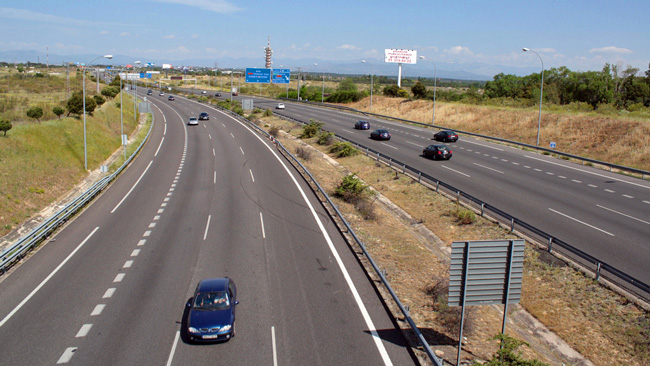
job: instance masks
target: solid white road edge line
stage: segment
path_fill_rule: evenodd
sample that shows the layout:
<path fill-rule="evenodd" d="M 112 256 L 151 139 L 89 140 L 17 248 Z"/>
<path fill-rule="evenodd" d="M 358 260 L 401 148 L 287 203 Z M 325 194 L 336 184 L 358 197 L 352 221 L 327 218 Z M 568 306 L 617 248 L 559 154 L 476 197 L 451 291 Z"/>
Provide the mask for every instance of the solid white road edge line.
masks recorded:
<path fill-rule="evenodd" d="M 110 213 L 114 213 L 126 199 L 131 193 L 139 183 L 146 173 L 150 167 L 153 162 L 153 160 L 151 160 L 147 167 L 143 172 L 139 178 L 127 193 L 122 199 L 114 208 Z"/>
<path fill-rule="evenodd" d="M 180 331 L 177 331 L 172 348 L 170 352 L 166 366 L 170 366 L 172 363 L 173 358 L 180 336 Z"/>
<path fill-rule="evenodd" d="M 276 366 L 277 366 L 277 351 L 276 342 L 275 329 L 273 325 L 271 328 L 272 343 L 273 357 L 273 365 Z"/>
<path fill-rule="evenodd" d="M 205 230 L 203 239 L 204 241 L 206 240 L 209 229 L 211 219 L 211 215 L 209 215 L 207 221 Z"/>
<path fill-rule="evenodd" d="M 59 271 L 94 234 L 100 227 L 96 227 L 58 266 L 20 303 L 0 322 L 0 328 L 21 308 Z"/>

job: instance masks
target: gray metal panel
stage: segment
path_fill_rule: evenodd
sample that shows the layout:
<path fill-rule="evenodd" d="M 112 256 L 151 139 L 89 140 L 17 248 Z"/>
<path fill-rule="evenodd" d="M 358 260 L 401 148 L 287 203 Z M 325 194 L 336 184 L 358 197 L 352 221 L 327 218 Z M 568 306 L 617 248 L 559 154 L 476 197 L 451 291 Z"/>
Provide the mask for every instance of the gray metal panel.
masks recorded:
<path fill-rule="evenodd" d="M 508 273 L 510 280 L 510 286 L 508 303 L 516 303 L 520 301 L 523 273 L 523 261 L 525 244 L 524 240 L 491 240 L 487 241 L 453 242 L 452 247 L 448 301 L 449 306 L 461 306 L 463 302 L 463 284 L 466 279 L 464 305 L 493 304 L 505 304 L 506 300 Z M 510 264 L 510 245 L 512 241 L 512 261 Z M 465 265 L 467 259 L 467 278 L 465 279 Z M 467 248 L 469 244 L 469 257 L 466 258 Z"/>

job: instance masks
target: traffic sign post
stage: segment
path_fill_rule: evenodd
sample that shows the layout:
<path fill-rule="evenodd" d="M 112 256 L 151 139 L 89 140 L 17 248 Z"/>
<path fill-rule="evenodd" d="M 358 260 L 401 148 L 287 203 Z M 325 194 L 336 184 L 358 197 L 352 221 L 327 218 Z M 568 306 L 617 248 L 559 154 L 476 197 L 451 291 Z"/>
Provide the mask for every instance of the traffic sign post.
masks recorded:
<path fill-rule="evenodd" d="M 289 84 L 290 82 L 290 69 L 273 69 L 273 75 L 272 82 L 278 84 Z"/>
<path fill-rule="evenodd" d="M 271 69 L 259 68 L 246 68 L 245 81 L 247 83 L 271 83 Z"/>

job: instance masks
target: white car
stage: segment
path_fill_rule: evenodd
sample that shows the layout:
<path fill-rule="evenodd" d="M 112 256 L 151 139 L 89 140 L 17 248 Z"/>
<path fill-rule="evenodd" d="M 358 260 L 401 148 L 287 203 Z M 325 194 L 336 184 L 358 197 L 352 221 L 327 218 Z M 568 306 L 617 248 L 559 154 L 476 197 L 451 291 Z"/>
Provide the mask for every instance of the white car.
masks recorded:
<path fill-rule="evenodd" d="M 191 125 L 198 125 L 199 123 L 197 117 L 190 117 L 188 123 L 186 124 Z"/>
<path fill-rule="evenodd" d="M 206 92 L 205 90 L 200 93 L 202 94 L 207 94 L 207 90 Z"/>
<path fill-rule="evenodd" d="M 276 109 L 285 109 L 285 105 L 282 103 L 278 103 L 276 107 Z"/>

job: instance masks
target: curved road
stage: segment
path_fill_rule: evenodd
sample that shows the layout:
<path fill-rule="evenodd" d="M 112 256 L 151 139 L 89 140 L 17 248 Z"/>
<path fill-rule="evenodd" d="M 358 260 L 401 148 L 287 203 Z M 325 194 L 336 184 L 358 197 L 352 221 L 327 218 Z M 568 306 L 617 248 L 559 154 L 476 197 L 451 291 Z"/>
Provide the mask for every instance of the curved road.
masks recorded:
<path fill-rule="evenodd" d="M 69 364 L 74 365 L 187 365 L 202 364 L 277 365 L 403 365 L 416 363 L 375 289 L 318 200 L 296 172 L 275 152 L 274 147 L 245 125 L 209 107 L 180 97 L 173 101 L 157 95 L 148 97 L 152 102 L 155 121 L 151 139 L 134 163 L 89 207 L 43 247 L 0 281 L 0 344 L 3 350 L 2 363 L 9 365 Z M 181 329 L 185 319 L 185 305 L 200 278 L 231 276 L 238 286 L 237 336 L 229 342 L 210 345 L 188 345 Z M 208 111 L 211 119 L 196 126 L 186 126 L 187 117 Z"/>
<path fill-rule="evenodd" d="M 645 283 L 650 285 L 650 272 L 647 265 L 650 261 L 650 182 L 490 142 L 463 136 L 455 143 L 446 143 L 454 152 L 453 158 L 448 161 L 431 161 L 420 156 L 424 147 L 437 142 L 431 139 L 435 130 L 332 109 L 285 101 L 286 110 L 275 110 L 277 101 L 255 97 L 239 95 L 237 99 L 254 99 L 256 108 L 272 109 L 276 112 L 308 123 L 311 119 L 324 122 L 325 129 L 371 148 L 428 174 L 502 210 L 584 251 Z M 371 131 L 380 128 L 389 130 L 393 136 L 390 141 L 376 141 L 368 139 Z M 353 130 L 354 123 L 361 119 L 370 121 L 370 131 Z M 224 94 L 222 98 L 230 98 L 230 94 Z"/>

